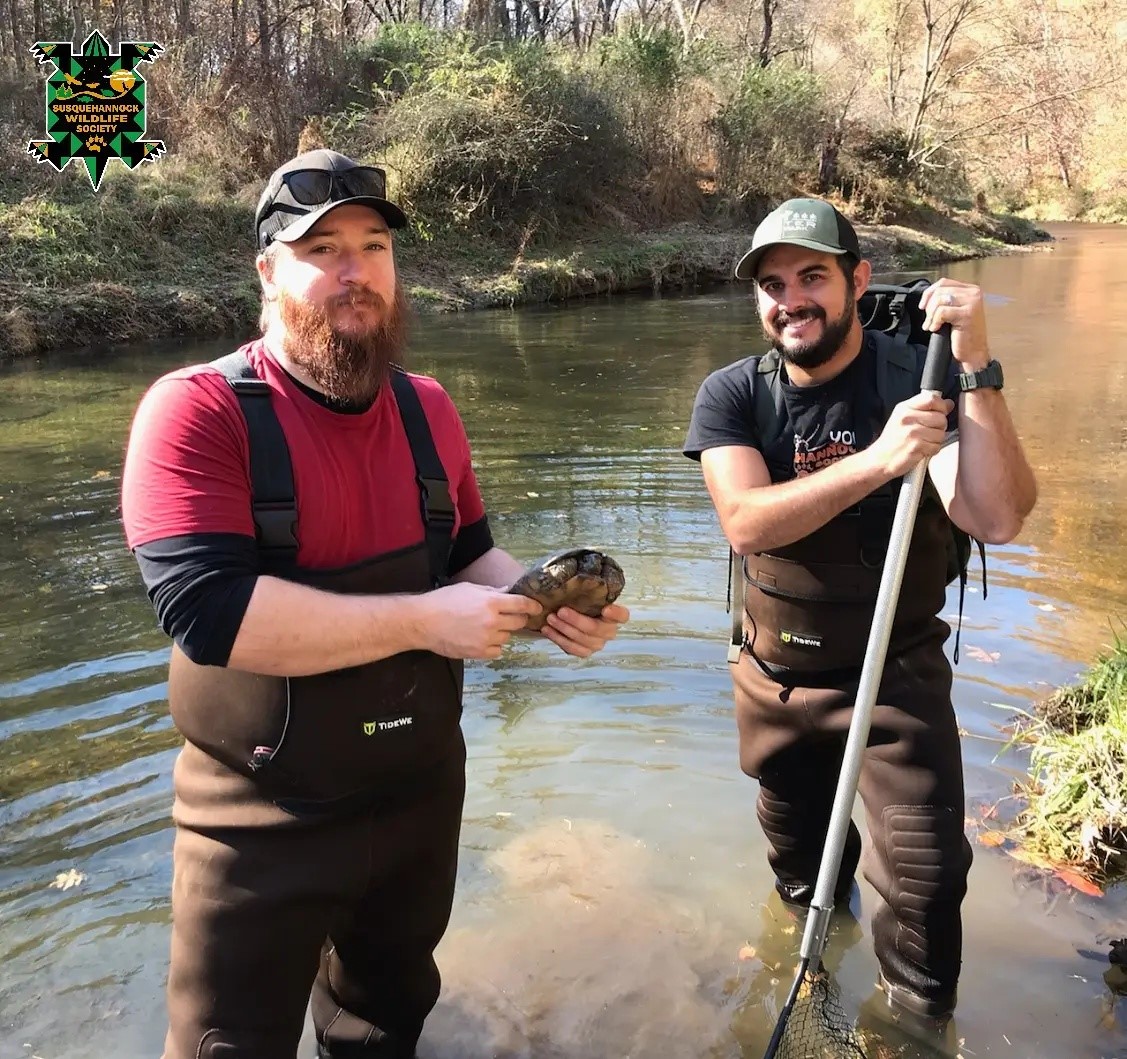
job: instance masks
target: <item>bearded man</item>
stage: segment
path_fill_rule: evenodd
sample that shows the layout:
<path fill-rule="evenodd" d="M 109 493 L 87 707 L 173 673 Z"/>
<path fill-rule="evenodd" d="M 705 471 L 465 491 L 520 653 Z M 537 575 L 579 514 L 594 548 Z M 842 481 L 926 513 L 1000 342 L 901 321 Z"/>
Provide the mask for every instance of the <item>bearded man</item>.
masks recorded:
<path fill-rule="evenodd" d="M 919 392 L 926 350 L 862 327 L 857 305 L 872 276 L 849 220 L 823 199 L 785 201 L 761 221 L 735 275 L 752 283 L 760 321 L 772 351 L 725 366 L 701 383 L 683 452 L 699 463 L 729 546 L 743 559 L 743 637 L 731 656 L 741 768 L 759 781 L 758 814 L 780 898 L 802 908 L 812 899 L 860 677 L 900 480 L 921 458 L 930 458 L 929 479 L 917 516 L 860 780 L 869 833 L 865 869 L 878 897 L 872 920 L 883 995 L 871 1009 L 916 1037 L 950 1041 L 962 952 L 961 915 L 972 851 L 964 836 L 964 790 L 960 742 L 951 696 L 952 672 L 943 650 L 950 629 L 939 616 L 952 575 L 953 524 L 984 543 L 1013 540 L 1035 503 L 1036 485 L 1003 397 L 1001 367 L 990 357 L 982 293 L 975 285 L 942 278 L 922 294 L 925 330 L 951 325 L 953 363 L 942 395 Z M 864 844 L 851 823 L 836 889 L 838 903 L 847 905 Z M 893 403 L 890 393 L 914 395 Z"/>
<path fill-rule="evenodd" d="M 152 384 L 136 411 L 126 455 L 121 504 L 126 534 L 164 631 L 173 639 L 168 692 L 171 716 L 186 740 L 175 764 L 173 918 L 165 1059 L 282 1059 L 295 1057 L 309 1003 L 321 1057 L 409 1058 L 439 993 L 440 977 L 432 954 L 447 926 L 453 898 L 467 755 L 460 727 L 463 659 L 496 659 L 540 604 L 504 590 L 524 568 L 493 543 L 464 428 L 452 401 L 436 380 L 402 371 L 406 308 L 396 271 L 393 234 L 407 218 L 386 196 L 384 172 L 321 149 L 290 160 L 272 175 L 256 208 L 257 266 L 263 293 L 262 336 L 216 362 L 173 371 Z M 549 617 L 542 634 L 568 654 L 585 657 L 605 646 L 629 612 L 613 604 L 593 619 L 566 608 Z"/>

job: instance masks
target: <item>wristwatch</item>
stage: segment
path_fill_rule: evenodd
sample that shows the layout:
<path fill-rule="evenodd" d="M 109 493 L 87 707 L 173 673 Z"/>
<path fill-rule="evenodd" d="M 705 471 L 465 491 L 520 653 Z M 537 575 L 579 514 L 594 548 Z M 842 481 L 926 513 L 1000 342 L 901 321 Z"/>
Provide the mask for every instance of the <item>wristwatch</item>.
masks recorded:
<path fill-rule="evenodd" d="M 1003 372 L 999 362 L 992 359 L 985 368 L 975 372 L 958 374 L 959 389 L 964 392 L 984 388 L 991 388 L 999 390 L 1003 389 Z"/>

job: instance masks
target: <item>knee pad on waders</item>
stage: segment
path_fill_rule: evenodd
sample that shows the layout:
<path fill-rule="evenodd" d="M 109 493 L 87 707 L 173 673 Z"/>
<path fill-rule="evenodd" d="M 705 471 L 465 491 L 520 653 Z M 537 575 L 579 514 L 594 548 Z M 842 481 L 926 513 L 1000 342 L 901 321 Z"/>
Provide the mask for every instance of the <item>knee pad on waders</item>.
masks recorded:
<path fill-rule="evenodd" d="M 813 899 L 817 876 L 826 839 L 825 822 L 820 820 L 816 829 L 810 827 L 798 807 L 775 797 L 761 787 L 757 805 L 757 817 L 771 847 L 769 859 L 776 876 L 775 888 L 781 898 L 790 905 L 805 908 Z M 854 879 L 862 852 L 862 838 L 855 824 L 850 821 L 834 891 L 834 906 L 848 906 L 854 889 Z"/>
<path fill-rule="evenodd" d="M 973 854 L 963 832 L 963 816 L 947 807 L 886 806 L 881 816 L 881 834 L 873 849 L 884 861 L 878 877 L 869 876 L 886 903 L 875 912 L 873 923 L 874 944 L 884 986 L 892 1000 L 926 1018 L 946 1018 L 954 1009 L 962 954 L 961 904 L 967 889 L 967 878 Z"/>

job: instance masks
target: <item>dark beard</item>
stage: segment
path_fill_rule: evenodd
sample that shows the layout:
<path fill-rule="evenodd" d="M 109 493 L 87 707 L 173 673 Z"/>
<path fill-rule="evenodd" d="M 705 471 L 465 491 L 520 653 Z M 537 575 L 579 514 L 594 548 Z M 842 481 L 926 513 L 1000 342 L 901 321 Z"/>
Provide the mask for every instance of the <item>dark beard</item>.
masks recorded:
<path fill-rule="evenodd" d="M 333 401 L 352 406 L 370 404 L 387 376 L 391 363 L 401 364 L 406 340 L 408 309 L 402 288 L 397 284 L 393 303 L 389 306 L 377 293 L 359 289 L 324 306 L 314 307 L 295 301 L 283 293 L 279 295 L 278 310 L 285 330 L 284 349 L 290 360 L 306 372 L 314 385 Z M 337 331 L 330 322 L 329 309 L 350 304 L 372 306 L 378 314 L 378 323 L 364 332 Z"/>
<path fill-rule="evenodd" d="M 849 289 L 842 314 L 837 320 L 827 323 L 825 311 L 817 306 L 812 306 L 792 314 L 781 312 L 776 316 L 774 325 L 780 334 L 787 322 L 809 318 L 820 320 L 824 326 L 820 338 L 785 349 L 778 334 L 768 330 L 767 325 L 763 324 L 764 333 L 784 362 L 808 371 L 824 365 L 838 352 L 851 330 L 856 312 L 854 290 Z"/>

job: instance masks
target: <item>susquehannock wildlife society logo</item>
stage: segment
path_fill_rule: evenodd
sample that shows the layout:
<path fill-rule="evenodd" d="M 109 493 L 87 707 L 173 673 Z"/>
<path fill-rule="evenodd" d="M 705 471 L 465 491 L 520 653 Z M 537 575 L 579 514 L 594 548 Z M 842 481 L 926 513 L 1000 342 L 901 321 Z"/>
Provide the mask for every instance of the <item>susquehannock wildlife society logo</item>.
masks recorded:
<path fill-rule="evenodd" d="M 48 139 L 28 142 L 27 150 L 41 163 L 47 162 L 60 172 L 75 158 L 86 167 L 93 189 L 97 191 L 110 159 L 119 158 L 130 170 L 165 153 L 163 141 L 145 141 L 145 80 L 136 70 L 140 63 L 154 61 L 165 49 L 154 42 L 120 42 L 118 54 L 112 53 L 106 39 L 97 31 L 90 34 L 76 52 L 70 41 L 36 43 L 30 50 L 42 64 L 53 64 L 55 68 L 46 85 L 46 132 Z"/>

